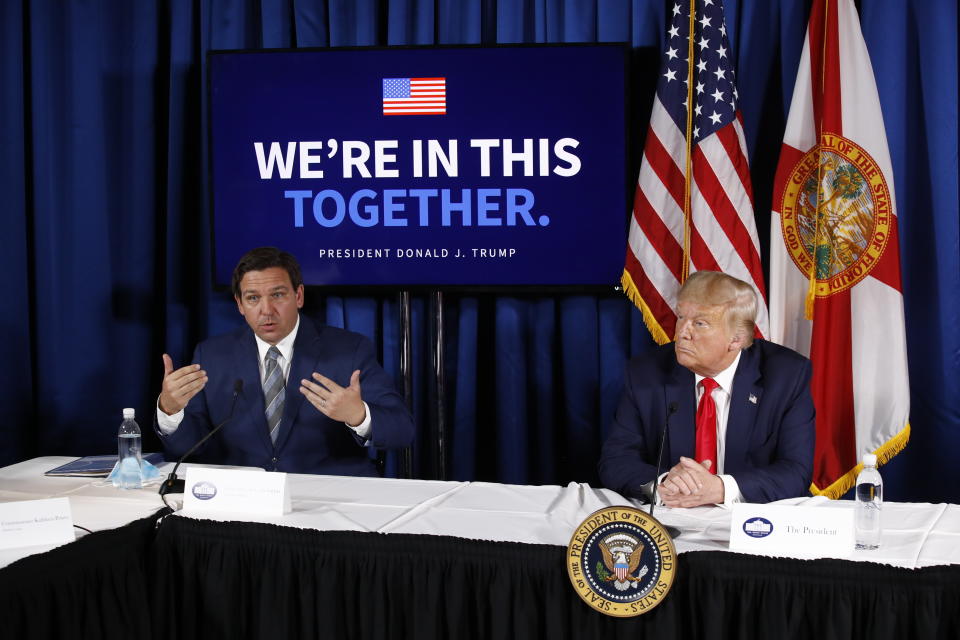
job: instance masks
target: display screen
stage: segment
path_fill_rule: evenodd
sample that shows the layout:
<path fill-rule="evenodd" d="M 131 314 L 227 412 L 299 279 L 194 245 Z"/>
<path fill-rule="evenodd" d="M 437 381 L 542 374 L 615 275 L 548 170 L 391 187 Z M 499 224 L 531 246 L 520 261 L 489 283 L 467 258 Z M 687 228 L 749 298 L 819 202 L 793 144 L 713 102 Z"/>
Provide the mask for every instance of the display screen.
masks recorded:
<path fill-rule="evenodd" d="M 226 285 L 239 256 L 257 246 L 276 246 L 294 254 L 301 263 L 305 284 L 336 286 L 417 286 L 616 285 L 624 265 L 626 224 L 629 213 L 625 142 L 626 48 L 622 45 L 541 46 L 299 50 L 271 52 L 210 52 L 209 61 L 211 152 L 215 284 Z"/>

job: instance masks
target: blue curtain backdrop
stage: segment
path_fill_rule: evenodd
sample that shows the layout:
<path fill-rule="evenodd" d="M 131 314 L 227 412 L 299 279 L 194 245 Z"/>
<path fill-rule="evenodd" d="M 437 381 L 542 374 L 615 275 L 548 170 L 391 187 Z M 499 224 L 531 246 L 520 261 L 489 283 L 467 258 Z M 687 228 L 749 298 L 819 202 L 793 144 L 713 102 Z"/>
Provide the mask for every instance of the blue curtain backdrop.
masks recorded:
<path fill-rule="evenodd" d="M 637 169 L 670 2 L 663 0 L 154 0 L 13 0 L 0 3 L 0 184 L 3 216 L 0 286 L 4 296 L 0 465 L 39 455 L 104 453 L 113 450 L 122 406 L 135 406 L 145 424 L 158 394 L 163 350 L 184 364 L 197 341 L 243 322 L 230 298 L 211 289 L 209 223 L 205 179 L 205 54 L 209 49 L 435 44 L 623 41 L 633 46 L 633 174 Z M 626 360 L 653 346 L 637 312 L 613 291 L 604 295 L 445 295 L 449 434 L 448 477 L 519 483 L 596 482 L 595 462 L 619 394 Z M 960 502 L 957 483 L 942 480 L 960 446 L 960 265 L 957 166 L 957 6 L 955 0 L 864 0 L 858 4 L 877 79 L 894 165 L 899 211 L 912 395 L 913 440 L 885 469 L 890 499 Z M 805 30 L 810 0 L 724 0 L 751 160 L 761 244 L 768 244 L 771 185 Z M 367 334 L 377 342 L 385 368 L 399 380 L 398 300 L 393 296 L 332 297 L 310 290 L 307 310 L 317 318 Z M 430 299 L 414 295 L 414 408 L 420 431 L 414 453 L 414 475 L 434 475 L 427 426 L 431 410 Z"/>

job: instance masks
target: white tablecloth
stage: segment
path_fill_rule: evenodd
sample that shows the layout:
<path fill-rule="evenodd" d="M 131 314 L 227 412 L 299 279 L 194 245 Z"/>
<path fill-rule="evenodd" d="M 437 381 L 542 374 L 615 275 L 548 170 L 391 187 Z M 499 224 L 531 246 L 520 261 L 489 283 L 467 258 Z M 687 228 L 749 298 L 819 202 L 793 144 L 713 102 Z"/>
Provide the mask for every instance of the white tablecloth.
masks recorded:
<path fill-rule="evenodd" d="M 266 522 L 302 528 L 457 536 L 470 539 L 561 545 L 566 547 L 576 526 L 597 509 L 615 505 L 637 505 L 614 492 L 579 483 L 562 486 L 530 486 L 483 483 L 361 478 L 291 474 L 288 479 L 293 512 L 281 518 L 257 518 L 239 515 L 225 519 Z M 100 479 L 43 477 L 44 472 L 73 459 L 68 457 L 43 457 L 0 468 L 0 502 L 57 497 L 69 498 L 74 523 L 94 531 L 117 527 L 152 514 L 163 506 L 156 484 L 137 490 L 120 490 Z M 857 552 L 848 559 L 877 562 L 908 568 L 960 563 L 960 506 L 943 504 L 885 503 L 882 513 L 883 538 L 879 551 Z M 657 508 L 655 515 L 660 521 L 682 530 L 675 543 L 678 552 L 728 550 L 730 511 L 716 506 L 690 509 Z M 852 502 L 812 498 L 783 501 L 788 504 L 804 504 L 827 508 L 853 509 Z M 0 551 L 0 568 L 22 557 L 51 548 L 35 547 Z M 169 472 L 170 464 L 160 470 Z"/>

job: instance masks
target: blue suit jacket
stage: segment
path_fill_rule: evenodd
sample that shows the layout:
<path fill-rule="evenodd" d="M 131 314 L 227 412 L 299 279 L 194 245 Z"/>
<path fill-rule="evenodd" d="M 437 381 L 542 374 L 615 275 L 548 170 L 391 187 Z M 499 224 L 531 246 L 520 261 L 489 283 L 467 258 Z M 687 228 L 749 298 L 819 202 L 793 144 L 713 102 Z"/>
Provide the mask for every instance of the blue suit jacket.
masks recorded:
<path fill-rule="evenodd" d="M 810 389 L 811 367 L 809 360 L 791 350 L 763 340 L 756 340 L 751 347 L 743 351 L 734 378 L 727 425 L 724 472 L 735 477 L 745 501 L 759 503 L 806 495 L 811 482 L 815 434 L 815 413 Z M 680 456 L 694 457 L 696 400 L 694 374 L 676 361 L 673 342 L 631 361 L 628 366 L 626 384 L 609 434 L 604 444 L 599 465 L 600 478 L 604 485 L 626 496 L 643 497 L 642 486 L 655 478 L 659 442 L 669 406 L 676 402 L 677 412 L 672 415 L 665 443 L 661 473 L 678 464 Z"/>
<path fill-rule="evenodd" d="M 411 444 L 414 432 L 413 420 L 402 398 L 396 391 L 391 380 L 377 362 L 370 341 L 359 334 L 327 326 L 317 326 L 302 314 L 285 392 L 284 409 L 276 444 L 271 443 L 264 411 L 264 397 L 260 380 L 257 347 L 252 330 L 246 326 L 231 333 L 208 339 L 196 347 L 193 362 L 200 364 L 209 376 L 205 388 L 188 403 L 183 421 L 173 434 L 161 437 L 169 459 L 177 459 L 213 428 L 230 416 L 235 380 L 243 379 L 243 389 L 237 397 L 232 419 L 190 459 L 212 463 L 260 467 L 265 469 L 298 473 L 368 476 L 377 475 L 376 464 L 369 458 L 369 448 L 348 427 L 325 416 L 306 400 L 299 390 L 300 380 L 319 372 L 342 386 L 348 386 L 352 372 L 359 368 L 362 398 L 370 408 L 372 426 L 368 444 L 378 449 L 400 448 Z"/>

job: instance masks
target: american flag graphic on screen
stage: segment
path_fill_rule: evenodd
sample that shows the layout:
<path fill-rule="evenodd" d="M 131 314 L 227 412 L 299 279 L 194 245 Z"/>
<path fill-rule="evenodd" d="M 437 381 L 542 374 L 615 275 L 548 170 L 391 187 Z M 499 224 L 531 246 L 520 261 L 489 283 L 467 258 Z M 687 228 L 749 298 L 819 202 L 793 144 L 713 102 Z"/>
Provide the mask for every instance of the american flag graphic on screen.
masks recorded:
<path fill-rule="evenodd" d="M 382 99 L 383 115 L 425 115 L 446 114 L 446 78 L 385 78 L 381 81 L 383 86 Z"/>

